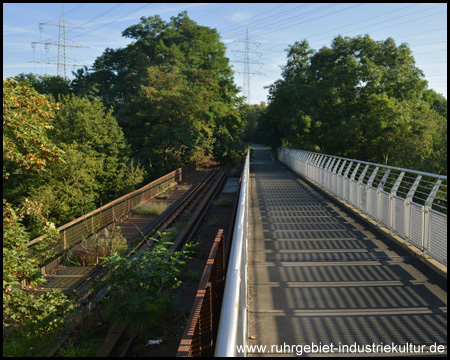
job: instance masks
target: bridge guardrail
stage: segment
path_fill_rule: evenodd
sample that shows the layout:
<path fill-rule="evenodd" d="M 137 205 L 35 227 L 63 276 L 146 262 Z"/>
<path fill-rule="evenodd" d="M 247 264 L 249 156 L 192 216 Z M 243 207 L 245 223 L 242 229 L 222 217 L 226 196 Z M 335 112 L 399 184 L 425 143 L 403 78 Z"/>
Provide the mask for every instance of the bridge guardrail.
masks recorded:
<path fill-rule="evenodd" d="M 314 182 L 340 199 L 354 207 L 391 231 L 423 251 L 423 256 L 429 255 L 447 267 L 447 176 L 434 174 L 362 161 L 300 150 L 282 148 L 278 149 L 278 159 L 287 165 L 296 172 Z"/>
<path fill-rule="evenodd" d="M 220 314 L 220 307 L 225 279 L 225 241 L 222 228 L 218 232 L 212 247 L 205 267 L 203 273 L 189 318 L 177 352 L 177 357 L 208 357 L 213 355 L 214 339 L 214 334 Z"/>
<path fill-rule="evenodd" d="M 114 224 L 118 224 L 124 221 L 135 207 L 141 202 L 149 200 L 165 189 L 171 182 L 179 182 L 191 173 L 196 170 L 196 163 L 194 162 L 183 167 L 173 171 L 156 180 L 103 206 L 93 211 L 59 227 L 60 236 L 60 240 L 55 250 L 55 257 L 60 256 L 66 251 L 82 240 Z M 42 266 L 46 265 L 46 259 L 33 249 L 36 244 L 47 237 L 43 235 L 27 243 L 29 254 L 38 260 Z"/>
<path fill-rule="evenodd" d="M 236 345 L 245 345 L 247 341 L 247 271 L 248 237 L 248 204 L 250 153 L 248 150 L 245 162 L 241 184 L 238 207 L 227 273 L 221 312 L 218 332 L 215 350 L 215 356 L 226 357 L 242 356 L 245 354 L 238 354 L 236 350 Z"/>

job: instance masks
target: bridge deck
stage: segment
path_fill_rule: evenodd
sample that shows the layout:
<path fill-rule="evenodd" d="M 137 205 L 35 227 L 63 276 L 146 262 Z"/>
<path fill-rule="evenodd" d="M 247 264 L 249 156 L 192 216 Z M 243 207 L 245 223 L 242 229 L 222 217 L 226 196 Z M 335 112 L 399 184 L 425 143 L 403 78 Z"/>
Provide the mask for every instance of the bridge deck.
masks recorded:
<path fill-rule="evenodd" d="M 258 144 L 250 168 L 248 298 L 248 345 L 266 345 L 248 356 L 275 355 L 298 355 L 301 350 L 308 351 L 307 345 L 322 345 L 323 355 L 350 355 L 355 346 L 366 346 L 364 355 L 393 351 L 395 356 L 407 346 L 407 350 L 421 350 L 417 355 L 443 355 L 432 353 L 434 344 L 447 346 L 447 292 L 445 279 L 441 278 L 419 261 L 394 244 L 363 225 L 354 217 L 330 201 L 318 191 L 273 160 L 270 153 Z M 302 350 L 298 345 L 306 346 Z"/>

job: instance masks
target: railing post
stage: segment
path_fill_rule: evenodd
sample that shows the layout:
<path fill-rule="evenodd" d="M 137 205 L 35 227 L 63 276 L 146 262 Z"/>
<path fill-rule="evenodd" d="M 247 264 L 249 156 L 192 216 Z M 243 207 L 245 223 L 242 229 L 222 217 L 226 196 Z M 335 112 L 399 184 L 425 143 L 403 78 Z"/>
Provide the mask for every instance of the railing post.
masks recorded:
<path fill-rule="evenodd" d="M 64 228 L 62 236 L 63 240 L 63 249 L 64 251 L 68 250 L 68 248 L 66 240 L 66 231 Z"/>
<path fill-rule="evenodd" d="M 345 202 L 350 203 L 351 203 L 350 199 L 351 190 L 350 188 L 351 184 L 351 180 L 348 176 L 350 172 L 351 168 L 353 164 L 353 161 L 350 161 L 350 163 L 347 168 L 344 174 L 343 175 L 343 188 L 344 198 Z M 348 185 L 348 194 L 347 191 L 347 183 Z"/>
<path fill-rule="evenodd" d="M 366 214 L 367 214 L 367 188 L 365 184 L 363 182 L 365 176 L 368 170 L 369 166 L 367 163 L 364 169 L 360 175 L 358 179 L 358 185 L 357 183 L 358 192 L 357 190 L 358 200 L 358 206 L 359 210 Z"/>
<path fill-rule="evenodd" d="M 387 169 L 382 179 L 378 185 L 377 189 L 378 201 L 377 221 L 377 224 L 379 224 L 381 219 L 382 214 L 381 213 L 381 204 L 382 206 L 381 191 L 385 190 L 384 189 L 384 185 L 386 182 L 390 173 L 390 169 Z"/>
<path fill-rule="evenodd" d="M 442 179 L 438 179 L 435 184 L 426 201 L 425 200 L 424 212 L 423 219 L 424 217 L 423 232 L 423 255 L 426 256 L 428 251 L 429 245 L 429 236 L 430 216 L 430 211 L 432 207 L 433 202 L 436 196 L 440 186 L 442 182 Z"/>
<path fill-rule="evenodd" d="M 383 223 L 388 229 L 390 233 L 395 233 L 408 242 L 423 250 L 423 255 L 429 255 L 445 265 L 447 261 L 446 255 L 447 229 L 447 176 L 389 166 L 300 150 L 288 149 L 284 158 L 285 164 L 291 164 L 294 158 L 300 163 L 292 167 L 296 171 L 321 187 L 324 188 L 362 212 L 376 219 L 377 223 Z M 414 198 L 423 176 L 438 179 L 431 190 L 428 179 L 424 181 L 424 185 L 419 191 L 427 197 L 424 205 L 420 205 Z M 379 171 L 386 171 L 376 189 L 372 186 Z M 412 182 L 404 180 L 406 173 L 417 176 L 411 187 L 407 185 Z M 375 167 L 366 184 L 363 182 L 370 165 Z M 437 196 L 439 189 L 443 192 L 436 204 L 436 208 L 432 209 L 434 200 Z M 395 182 L 390 192 L 386 191 L 386 183 L 390 183 Z M 397 194 L 401 184 L 408 189 Z M 363 171 L 357 175 L 361 165 L 365 165 Z M 392 175 L 394 171 L 398 171 L 398 175 Z"/>
<path fill-rule="evenodd" d="M 407 242 L 411 241 L 410 240 L 410 230 L 411 223 L 410 225 L 411 217 L 411 203 L 413 199 L 416 190 L 421 180 L 422 177 L 423 176 L 419 174 L 415 180 L 408 193 L 404 202 L 405 206 L 405 237 Z M 423 213 L 422 215 L 422 230 L 423 228 Z M 422 251 L 423 249 L 423 236 L 422 238 Z"/>
<path fill-rule="evenodd" d="M 395 227 L 394 221 L 395 213 L 395 197 L 397 194 L 398 189 L 402 181 L 405 174 L 403 170 L 399 175 L 391 190 L 390 197 L 390 207 L 391 211 L 390 218 L 390 231 L 392 234 L 392 231 Z"/>

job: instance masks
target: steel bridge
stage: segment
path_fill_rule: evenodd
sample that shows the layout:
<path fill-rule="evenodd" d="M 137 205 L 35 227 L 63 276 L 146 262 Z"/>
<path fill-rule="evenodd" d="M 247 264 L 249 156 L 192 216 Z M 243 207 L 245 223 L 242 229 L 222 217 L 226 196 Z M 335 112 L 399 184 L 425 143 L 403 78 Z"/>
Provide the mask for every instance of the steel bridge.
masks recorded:
<path fill-rule="evenodd" d="M 446 356 L 447 349 L 447 177 L 426 173 L 298 150 L 280 149 L 277 163 L 263 146 L 255 145 L 253 161 L 247 156 L 240 193 L 240 200 L 227 275 L 215 352 L 215 356 L 354 356 L 393 355 Z"/>

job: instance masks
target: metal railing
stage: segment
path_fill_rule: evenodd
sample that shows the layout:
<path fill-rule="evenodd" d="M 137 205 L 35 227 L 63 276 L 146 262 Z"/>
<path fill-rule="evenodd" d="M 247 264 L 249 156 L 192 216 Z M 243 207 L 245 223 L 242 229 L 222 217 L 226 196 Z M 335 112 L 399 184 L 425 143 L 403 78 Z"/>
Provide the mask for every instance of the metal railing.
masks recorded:
<path fill-rule="evenodd" d="M 55 254 L 53 257 L 61 256 L 66 251 L 82 240 L 106 228 L 120 223 L 127 219 L 132 210 L 140 203 L 149 200 L 164 190 L 173 182 L 180 182 L 188 175 L 196 170 L 196 164 L 193 162 L 166 175 L 144 186 L 109 203 L 58 228 L 60 234 L 60 238 L 58 244 L 54 250 Z M 34 250 L 37 243 L 44 240 L 47 236 L 43 235 L 29 242 L 27 245 L 30 255 L 37 259 L 43 267 L 49 259 L 44 258 L 40 253 Z"/>
<path fill-rule="evenodd" d="M 248 150 L 245 162 L 241 184 L 238 207 L 227 273 L 223 299 L 216 345 L 215 350 L 215 356 L 244 356 L 236 352 L 236 345 L 245 345 L 247 341 L 247 262 L 248 234 L 247 230 L 248 226 L 248 200 L 250 155 Z"/>
<path fill-rule="evenodd" d="M 423 251 L 423 256 L 429 255 L 447 266 L 447 176 L 428 173 L 322 154 L 299 150 L 279 148 L 277 158 L 299 174 L 314 182 L 340 199 L 354 207 L 391 231 Z"/>
<path fill-rule="evenodd" d="M 224 284 L 225 278 L 225 248 L 223 230 L 222 228 L 218 232 L 210 252 L 200 283 L 188 321 L 177 352 L 177 357 L 209 357 L 213 355 L 215 333 L 217 330 Z"/>

